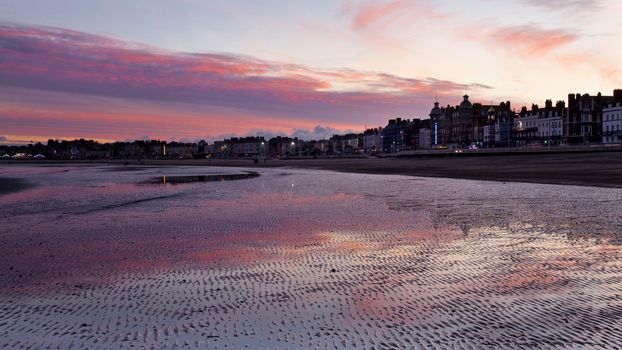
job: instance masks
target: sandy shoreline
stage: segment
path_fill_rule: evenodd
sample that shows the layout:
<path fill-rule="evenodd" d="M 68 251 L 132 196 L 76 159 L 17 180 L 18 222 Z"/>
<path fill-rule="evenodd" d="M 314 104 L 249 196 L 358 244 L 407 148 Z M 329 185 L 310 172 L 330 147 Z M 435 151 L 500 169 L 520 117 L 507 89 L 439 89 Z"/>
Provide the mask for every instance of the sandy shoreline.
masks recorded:
<path fill-rule="evenodd" d="M 132 160 L 74 161 L 70 164 L 98 164 L 107 163 L 111 164 L 150 165 L 188 165 L 229 167 L 268 168 L 289 167 L 328 170 L 350 173 L 383 174 L 480 180 L 487 181 L 518 182 L 622 188 L 622 152 L 607 152 L 605 153 L 590 153 L 542 154 L 465 157 L 383 158 L 300 159 L 277 160 L 273 159 L 255 164 L 249 159 L 176 160 L 143 160 L 139 162 Z M 12 162 L 0 163 L 0 166 L 12 164 L 46 164 L 67 163 L 67 161 L 46 161 L 42 162 Z"/>

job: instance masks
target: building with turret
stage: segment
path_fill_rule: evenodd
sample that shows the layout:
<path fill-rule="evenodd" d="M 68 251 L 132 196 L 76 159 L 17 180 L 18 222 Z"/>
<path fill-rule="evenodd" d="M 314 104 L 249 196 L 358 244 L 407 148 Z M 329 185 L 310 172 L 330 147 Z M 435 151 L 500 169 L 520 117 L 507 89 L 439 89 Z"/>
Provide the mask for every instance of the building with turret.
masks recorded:
<path fill-rule="evenodd" d="M 465 147 L 472 145 L 481 146 L 485 143 L 492 145 L 507 145 L 511 138 L 511 127 L 514 114 L 509 101 L 494 105 L 486 105 L 479 103 L 470 103 L 468 95 L 464 95 L 461 104 L 456 106 L 439 107 L 439 103 L 435 102 L 430 114 L 430 136 L 432 147 L 451 146 Z"/>

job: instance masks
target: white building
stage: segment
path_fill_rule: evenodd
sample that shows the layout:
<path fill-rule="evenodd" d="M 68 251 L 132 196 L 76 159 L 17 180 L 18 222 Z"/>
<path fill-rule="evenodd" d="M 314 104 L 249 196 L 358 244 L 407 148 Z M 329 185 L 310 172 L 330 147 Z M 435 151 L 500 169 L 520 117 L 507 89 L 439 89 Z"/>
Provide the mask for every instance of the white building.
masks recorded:
<path fill-rule="evenodd" d="M 377 152 L 381 151 L 382 147 L 382 136 L 381 138 L 382 131 L 382 127 L 377 129 L 371 129 L 366 131 L 363 135 L 363 149 L 364 153 L 370 153 Z"/>
<path fill-rule="evenodd" d="M 603 109 L 603 118 L 602 127 L 603 143 L 607 144 L 618 143 L 622 142 L 622 104 L 618 103 L 609 105 Z"/>
<path fill-rule="evenodd" d="M 538 128 L 537 130 L 538 114 L 527 114 L 527 115 L 520 117 L 515 118 L 513 122 L 513 129 L 515 137 L 517 144 L 525 145 L 536 142 L 538 137 L 537 134 Z"/>
<path fill-rule="evenodd" d="M 514 118 L 514 129 L 516 138 L 524 144 L 539 142 L 558 144 L 562 142 L 564 129 L 564 109 L 556 108 L 542 109 L 533 110 L 522 117 Z"/>
<path fill-rule="evenodd" d="M 540 118 L 536 122 L 536 127 L 538 128 L 536 133 L 537 137 L 541 140 L 560 140 L 563 136 L 563 119 L 564 119 L 562 115 L 558 115 L 553 111 L 545 112 L 547 111 L 539 111 Z"/>

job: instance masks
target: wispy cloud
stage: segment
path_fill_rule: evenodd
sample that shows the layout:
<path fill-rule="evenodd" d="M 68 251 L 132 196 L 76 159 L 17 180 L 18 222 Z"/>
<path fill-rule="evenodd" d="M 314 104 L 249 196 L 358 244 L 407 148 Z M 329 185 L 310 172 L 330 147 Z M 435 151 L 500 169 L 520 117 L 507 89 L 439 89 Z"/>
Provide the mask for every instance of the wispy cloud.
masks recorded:
<path fill-rule="evenodd" d="M 2 26 L 0 30 L 0 73 L 4 85 L 122 97 L 202 103 L 226 104 L 238 106 L 276 103 L 283 105 L 298 105 L 304 103 L 317 103 L 340 104 L 347 101 L 371 100 L 395 102 L 393 98 L 416 91 L 424 93 L 442 86 L 443 90 L 459 89 L 460 84 L 432 79 L 403 78 L 388 74 L 342 69 L 315 69 L 300 65 L 262 60 L 247 56 L 228 54 L 202 53 L 181 53 L 138 47 L 118 40 L 55 28 L 40 27 Z"/>
<path fill-rule="evenodd" d="M 592 11 L 601 8 L 603 1 L 601 0 L 535 0 L 519 0 L 520 2 L 528 5 L 540 7 L 552 11 L 580 11 L 578 12 Z"/>
<path fill-rule="evenodd" d="M 361 37 L 375 48 L 400 52 L 406 52 L 413 48 L 403 40 L 404 33 L 413 33 L 408 37 L 412 39 L 417 33 L 421 33 L 431 22 L 449 17 L 449 15 L 438 10 L 433 2 L 422 0 L 384 0 L 382 1 L 345 1 L 342 7 L 342 15 L 350 21 L 350 28 L 353 33 Z"/>
<path fill-rule="evenodd" d="M 369 2 L 360 4 L 348 3 L 343 12 L 347 15 L 352 15 L 352 29 L 356 31 L 373 30 L 377 30 L 388 26 L 398 21 L 407 20 L 437 19 L 447 16 L 440 12 L 429 2 L 418 0 L 390 0 L 392 1 Z"/>
<path fill-rule="evenodd" d="M 575 42 L 578 38 L 577 34 L 565 30 L 557 29 L 544 29 L 534 25 L 524 25 L 526 26 L 503 27 L 493 32 L 490 37 L 495 43 L 516 48 L 519 54 L 524 53 L 532 55 L 546 54 L 559 48 Z"/>
<path fill-rule="evenodd" d="M 493 48 L 499 48 L 510 52 L 516 55 L 528 56 L 529 57 L 545 55 L 576 42 L 580 37 L 577 33 L 563 29 L 547 29 L 535 24 L 514 26 L 493 26 L 483 27 L 477 24 L 471 24 L 460 29 L 459 36 L 478 42 L 483 42 L 485 46 Z"/>
<path fill-rule="evenodd" d="M 371 26 L 389 22 L 404 15 L 404 10 L 409 9 L 412 5 L 411 1 L 403 0 L 397 0 L 395 1 L 391 1 L 384 3 L 375 3 L 367 4 L 358 8 L 352 22 L 352 28 L 355 30 L 363 30 L 368 28 Z"/>

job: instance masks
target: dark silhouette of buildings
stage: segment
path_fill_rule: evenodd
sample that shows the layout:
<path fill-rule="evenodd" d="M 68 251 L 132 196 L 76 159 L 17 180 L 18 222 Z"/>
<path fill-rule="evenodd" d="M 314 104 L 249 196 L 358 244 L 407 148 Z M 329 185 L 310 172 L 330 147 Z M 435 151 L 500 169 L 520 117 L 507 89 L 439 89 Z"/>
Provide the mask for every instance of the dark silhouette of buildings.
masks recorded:
<path fill-rule="evenodd" d="M 622 102 L 622 89 L 613 90 L 613 96 L 604 96 L 599 92 L 595 97 L 588 94 L 568 94 L 568 113 L 565 122 L 565 139 L 567 143 L 573 144 L 602 143 L 602 136 L 603 109 L 612 104 Z"/>

